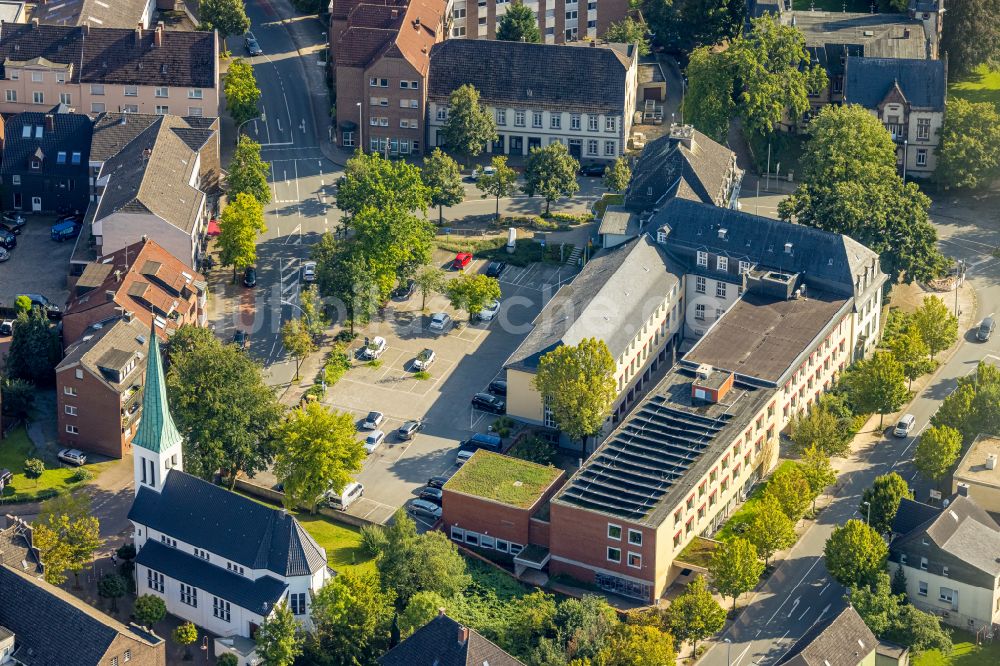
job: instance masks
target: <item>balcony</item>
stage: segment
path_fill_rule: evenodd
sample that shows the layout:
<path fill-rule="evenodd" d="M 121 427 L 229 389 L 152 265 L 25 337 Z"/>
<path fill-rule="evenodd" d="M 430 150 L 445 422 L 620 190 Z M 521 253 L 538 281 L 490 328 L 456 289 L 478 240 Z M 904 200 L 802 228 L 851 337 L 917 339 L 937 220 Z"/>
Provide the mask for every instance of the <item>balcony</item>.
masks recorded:
<path fill-rule="evenodd" d="M 904 124 L 884 123 L 885 127 L 892 137 L 893 141 L 897 142 L 901 142 L 907 138 L 906 125 Z"/>
<path fill-rule="evenodd" d="M 134 405 L 138 405 L 141 400 L 143 392 L 141 386 L 137 384 L 131 386 L 122 394 L 121 401 L 121 412 L 124 416 Z"/>

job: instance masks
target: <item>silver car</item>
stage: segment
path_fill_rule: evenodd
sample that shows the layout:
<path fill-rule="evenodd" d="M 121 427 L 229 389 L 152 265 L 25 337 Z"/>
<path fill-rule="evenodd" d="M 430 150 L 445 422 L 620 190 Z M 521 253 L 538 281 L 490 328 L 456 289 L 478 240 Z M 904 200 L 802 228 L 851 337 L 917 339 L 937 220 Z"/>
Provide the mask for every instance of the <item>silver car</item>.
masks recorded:
<path fill-rule="evenodd" d="M 76 466 L 81 466 L 85 464 L 87 459 L 84 453 L 76 449 L 64 448 L 58 452 L 58 459 L 65 463 Z"/>
<path fill-rule="evenodd" d="M 408 506 L 408 510 L 413 514 L 427 518 L 433 521 L 440 520 L 442 513 L 442 508 L 435 504 L 426 500 L 418 499 L 413 499 Z"/>
<path fill-rule="evenodd" d="M 444 331 L 451 326 L 451 317 L 446 313 L 435 313 L 431 316 L 431 320 L 428 328 L 433 331 Z"/>

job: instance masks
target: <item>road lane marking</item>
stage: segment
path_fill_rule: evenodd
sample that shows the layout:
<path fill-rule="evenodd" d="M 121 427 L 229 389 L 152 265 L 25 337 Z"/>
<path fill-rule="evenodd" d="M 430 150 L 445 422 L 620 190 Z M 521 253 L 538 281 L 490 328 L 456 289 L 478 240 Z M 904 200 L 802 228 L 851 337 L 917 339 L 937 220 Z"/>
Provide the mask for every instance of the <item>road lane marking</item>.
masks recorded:
<path fill-rule="evenodd" d="M 798 620 L 801 621 L 809 611 L 811 609 L 811 605 L 809 608 L 808 606 L 804 612 L 799 616 Z"/>

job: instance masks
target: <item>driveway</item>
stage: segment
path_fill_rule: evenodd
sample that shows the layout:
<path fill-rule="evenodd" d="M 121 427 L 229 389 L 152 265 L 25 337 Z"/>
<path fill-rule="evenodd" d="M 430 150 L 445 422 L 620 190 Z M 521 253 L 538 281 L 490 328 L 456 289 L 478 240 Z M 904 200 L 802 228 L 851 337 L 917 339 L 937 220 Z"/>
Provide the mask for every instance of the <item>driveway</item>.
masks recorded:
<path fill-rule="evenodd" d="M 56 222 L 56 216 L 36 214 L 24 214 L 27 223 L 21 234 L 17 236 L 17 246 L 12 250 L 10 259 L 0 264 L 0 305 L 12 307 L 16 295 L 22 293 L 36 293 L 41 294 L 60 307 L 64 306 L 69 293 L 66 281 L 69 262 L 75 241 L 55 242 L 50 239 L 50 226 Z"/>

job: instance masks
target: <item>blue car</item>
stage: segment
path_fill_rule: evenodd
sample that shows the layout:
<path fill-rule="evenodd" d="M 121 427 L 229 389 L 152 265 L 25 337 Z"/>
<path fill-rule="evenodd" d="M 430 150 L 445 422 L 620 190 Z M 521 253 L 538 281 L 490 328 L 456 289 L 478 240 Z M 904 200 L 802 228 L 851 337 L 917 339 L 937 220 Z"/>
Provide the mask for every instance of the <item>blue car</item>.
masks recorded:
<path fill-rule="evenodd" d="M 79 223 L 73 220 L 66 220 L 51 227 L 50 234 L 52 240 L 61 242 L 75 237 L 79 234 L 81 227 Z"/>

